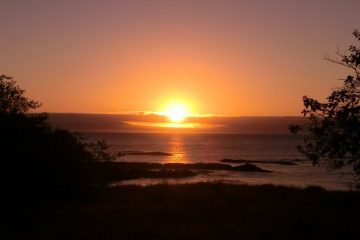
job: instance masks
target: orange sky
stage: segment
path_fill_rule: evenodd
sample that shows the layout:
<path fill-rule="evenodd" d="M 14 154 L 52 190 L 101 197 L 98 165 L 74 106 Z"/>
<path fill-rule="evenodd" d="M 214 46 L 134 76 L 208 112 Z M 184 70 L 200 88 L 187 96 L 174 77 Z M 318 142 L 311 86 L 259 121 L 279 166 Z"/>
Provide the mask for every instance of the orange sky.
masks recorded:
<path fill-rule="evenodd" d="M 0 39 L 0 72 L 15 77 L 19 84 L 27 90 L 27 95 L 43 103 L 42 111 L 54 112 L 117 113 L 145 111 L 153 112 L 162 111 L 165 104 L 170 101 L 184 102 L 190 105 L 192 113 L 247 116 L 274 116 L 299 115 L 302 108 L 301 97 L 305 94 L 322 99 L 329 94 L 330 89 L 339 85 L 338 79 L 345 76 L 347 71 L 322 59 L 326 53 L 333 55 L 338 45 L 342 51 L 354 42 L 351 34 L 354 28 L 360 28 L 359 1 L 274 1 L 197 0 L 189 1 L 181 0 L 84 1 L 32 1 L 6 0 L 0 2 L 0 28 L 2 35 Z"/>

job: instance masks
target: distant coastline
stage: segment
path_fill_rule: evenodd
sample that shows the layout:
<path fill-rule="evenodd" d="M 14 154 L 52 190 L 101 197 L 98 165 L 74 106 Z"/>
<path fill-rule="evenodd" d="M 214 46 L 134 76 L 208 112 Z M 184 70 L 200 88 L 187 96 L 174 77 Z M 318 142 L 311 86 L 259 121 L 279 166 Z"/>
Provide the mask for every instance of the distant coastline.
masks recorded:
<path fill-rule="evenodd" d="M 148 115 L 140 114 L 121 114 L 117 115 L 113 114 L 93 114 L 71 113 L 50 113 L 49 121 L 53 126 L 68 129 L 72 131 L 83 132 L 110 132 L 147 133 L 165 132 L 198 133 L 220 133 L 251 134 L 289 134 L 288 125 L 293 123 L 302 124 L 307 120 L 301 117 L 291 116 L 247 117 L 237 117 L 231 116 L 227 117 L 223 116 L 203 117 L 189 117 L 186 122 L 204 124 L 212 124 L 218 126 L 216 127 L 203 129 L 204 128 L 194 128 L 190 129 L 184 128 L 179 129 L 175 128 L 148 127 L 144 126 L 137 126 L 126 123 L 129 122 L 142 122 L 157 123 L 166 122 L 165 117 L 152 114 Z"/>

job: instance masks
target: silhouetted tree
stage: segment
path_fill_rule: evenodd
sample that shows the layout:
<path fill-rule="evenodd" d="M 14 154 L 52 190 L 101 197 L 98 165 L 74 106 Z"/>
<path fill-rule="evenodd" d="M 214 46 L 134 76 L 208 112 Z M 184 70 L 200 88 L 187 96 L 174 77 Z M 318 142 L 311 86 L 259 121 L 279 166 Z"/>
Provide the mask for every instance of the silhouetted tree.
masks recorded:
<path fill-rule="evenodd" d="M 304 126 L 294 125 L 289 126 L 290 131 L 296 134 L 297 132 L 302 131 L 307 133 L 303 146 L 299 146 L 299 151 L 305 155 L 308 159 L 312 160 L 313 164 L 318 164 L 320 160 L 326 160 L 334 169 L 341 168 L 346 165 L 352 165 L 354 171 L 360 178 L 360 82 L 360 47 L 351 44 L 347 53 L 343 54 L 337 53 L 340 59 L 334 59 L 326 58 L 327 60 L 346 67 L 352 70 L 353 74 L 346 77 L 343 81 L 344 85 L 331 93 L 326 102 L 322 103 L 315 99 L 305 96 L 303 98 L 304 107 L 302 114 L 309 119 L 310 123 Z M 360 31 L 354 30 L 353 34 L 358 41 L 360 41 Z"/>
<path fill-rule="evenodd" d="M 111 147 L 105 140 L 98 140 L 98 141 L 94 143 L 92 142 L 88 143 L 87 146 L 92 155 L 93 160 L 97 162 L 107 162 L 114 161 L 119 154 L 117 153 L 111 153 L 107 150 Z"/>
<path fill-rule="evenodd" d="M 81 136 L 62 129 L 55 129 L 50 126 L 48 122 L 48 115 L 45 113 L 29 113 L 30 110 L 36 109 L 41 105 L 37 102 L 29 99 L 24 96 L 25 91 L 19 87 L 12 78 L 4 75 L 0 75 L 0 185 L 3 192 L 9 199 L 34 199 L 59 198 L 71 196 L 80 192 L 86 189 L 93 183 L 91 177 L 91 169 L 94 170 L 94 167 L 90 168 L 91 163 L 98 161 L 109 161 L 114 159 L 114 155 L 106 151 L 109 146 L 103 140 L 96 143 L 87 143 L 82 140 Z"/>
<path fill-rule="evenodd" d="M 20 88 L 12 78 L 5 75 L 0 75 L 0 113 L 4 113 L 21 114 L 28 112 L 28 110 L 33 109 L 40 107 L 40 105 L 38 102 L 29 99 L 24 96 L 24 90 Z"/>

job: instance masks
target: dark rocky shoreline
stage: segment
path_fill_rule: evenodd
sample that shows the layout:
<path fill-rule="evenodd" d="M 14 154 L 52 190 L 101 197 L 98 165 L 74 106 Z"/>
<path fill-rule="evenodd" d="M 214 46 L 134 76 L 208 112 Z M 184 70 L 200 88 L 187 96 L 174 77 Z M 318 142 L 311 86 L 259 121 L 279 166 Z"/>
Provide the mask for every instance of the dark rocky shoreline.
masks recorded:
<path fill-rule="evenodd" d="M 196 176 L 201 171 L 221 170 L 228 171 L 249 172 L 268 173 L 271 171 L 257 167 L 255 164 L 245 163 L 239 166 L 232 166 L 227 164 L 215 163 L 194 163 L 190 164 L 180 163 L 163 163 L 135 162 L 105 162 L 101 163 L 93 163 L 89 165 L 89 170 L 94 178 L 95 181 L 100 182 L 105 182 L 143 178 L 180 178 Z"/>

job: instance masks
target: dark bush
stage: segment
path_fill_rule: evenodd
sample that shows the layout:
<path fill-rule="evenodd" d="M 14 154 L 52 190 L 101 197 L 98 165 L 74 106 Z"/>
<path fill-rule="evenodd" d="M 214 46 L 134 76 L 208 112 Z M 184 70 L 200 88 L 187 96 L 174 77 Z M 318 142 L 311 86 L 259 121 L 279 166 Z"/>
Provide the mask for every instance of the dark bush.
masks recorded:
<path fill-rule="evenodd" d="M 35 101 L 27 99 L 24 95 L 24 90 L 18 87 L 13 79 L 2 74 L 0 77 L 0 157 L 1 161 L 0 176 L 0 182 L 3 193 L 3 200 L 6 199 L 13 203 L 14 200 L 27 201 L 33 201 L 68 198 L 83 192 L 88 188 L 91 182 L 90 175 L 87 170 L 88 163 L 93 161 L 94 157 L 87 144 L 82 141 L 79 135 L 70 132 L 66 130 L 52 128 L 48 123 L 48 116 L 44 113 L 36 113 L 30 114 L 29 110 L 38 108 L 41 105 Z"/>

